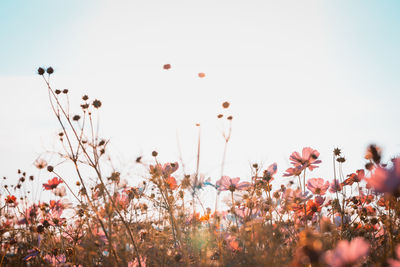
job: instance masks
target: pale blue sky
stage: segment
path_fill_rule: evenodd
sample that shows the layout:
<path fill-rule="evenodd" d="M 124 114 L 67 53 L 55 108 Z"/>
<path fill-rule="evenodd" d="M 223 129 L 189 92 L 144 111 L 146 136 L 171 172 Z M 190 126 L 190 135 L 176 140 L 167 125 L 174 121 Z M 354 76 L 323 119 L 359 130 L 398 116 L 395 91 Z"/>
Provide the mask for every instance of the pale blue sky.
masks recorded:
<path fill-rule="evenodd" d="M 216 1 L 165 1 L 157 0 L 135 1 L 20 1 L 2 0 L 0 4 L 0 119 L 3 123 L 0 129 L 0 162 L 3 175 L 12 175 L 17 167 L 28 168 L 39 153 L 50 148 L 55 141 L 54 135 L 58 130 L 55 119 L 51 117 L 44 86 L 35 72 L 38 66 L 53 66 L 56 72 L 53 78 L 56 86 L 69 89 L 76 105 L 84 93 L 103 99 L 104 109 L 101 114 L 101 126 L 105 136 L 110 137 L 121 166 L 129 165 L 136 156 L 142 153 L 148 156 L 153 149 L 158 149 L 163 160 L 177 160 L 176 135 L 178 130 L 183 150 L 183 155 L 189 167 L 194 165 L 196 141 L 195 122 L 201 122 L 203 129 L 202 171 L 215 176 L 221 159 L 223 142 L 216 119 L 221 103 L 226 100 L 231 101 L 234 118 L 234 130 L 228 157 L 227 175 L 246 177 L 249 162 L 262 161 L 269 164 L 277 160 L 280 174 L 288 167 L 287 158 L 292 151 L 311 146 L 321 151 L 321 159 L 326 162 L 315 175 L 331 178 L 330 153 L 335 146 L 342 147 L 348 159 L 347 173 L 363 166 L 362 155 L 368 142 L 376 142 L 384 147 L 387 158 L 400 153 L 399 63 L 400 59 L 400 1 Z M 162 69 L 164 63 L 172 63 L 172 69 L 167 72 Z M 195 75 L 204 71 L 208 77 L 199 80 Z"/>

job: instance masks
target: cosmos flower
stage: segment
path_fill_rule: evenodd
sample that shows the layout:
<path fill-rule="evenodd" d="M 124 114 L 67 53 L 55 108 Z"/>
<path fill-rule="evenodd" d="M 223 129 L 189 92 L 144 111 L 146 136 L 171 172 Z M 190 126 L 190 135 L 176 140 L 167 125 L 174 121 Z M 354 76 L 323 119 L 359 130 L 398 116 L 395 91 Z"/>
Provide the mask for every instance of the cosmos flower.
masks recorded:
<path fill-rule="evenodd" d="M 336 179 L 330 184 L 330 189 L 328 190 L 332 193 L 335 193 L 342 190 L 342 186 L 343 187 L 341 183 Z"/>
<path fill-rule="evenodd" d="M 159 176 L 162 175 L 163 177 L 167 177 L 167 178 L 179 168 L 179 166 L 178 162 L 173 162 L 175 163 L 167 163 L 163 165 L 159 164 L 154 165 L 150 165 L 150 173 L 153 175 Z"/>
<path fill-rule="evenodd" d="M 333 250 L 326 252 L 325 256 L 325 260 L 328 265 L 333 267 L 337 267 L 352 266 L 357 263 L 362 263 L 365 258 L 368 254 L 370 247 L 368 243 L 361 237 L 358 237 L 349 242 L 346 240 L 342 240 L 338 243 L 337 247 Z"/>
<path fill-rule="evenodd" d="M 321 160 L 317 160 L 320 154 L 318 151 L 313 149 L 309 147 L 305 147 L 302 151 L 302 155 L 301 156 L 299 152 L 293 152 L 290 157 L 291 163 L 296 167 L 301 165 L 303 169 L 307 168 L 311 171 L 315 168 L 319 167 L 315 165 L 321 163 Z"/>
<path fill-rule="evenodd" d="M 306 207 L 307 215 L 309 216 L 313 216 L 314 214 L 314 213 L 322 211 L 321 210 L 321 205 L 315 200 L 309 200 L 307 203 Z"/>
<path fill-rule="evenodd" d="M 399 193 L 400 181 L 400 157 L 393 159 L 393 164 L 392 168 L 388 169 L 381 167 L 377 167 L 368 180 L 368 184 L 372 187 L 378 192 L 383 193 Z"/>
<path fill-rule="evenodd" d="M 270 165 L 264 172 L 263 176 L 263 180 L 268 181 L 266 182 L 270 182 L 275 178 L 273 177 L 277 172 L 277 163 L 274 163 Z"/>
<path fill-rule="evenodd" d="M 175 178 L 171 176 L 170 177 L 166 179 L 166 183 L 171 190 L 175 190 L 177 187 L 177 183 Z"/>
<path fill-rule="evenodd" d="M 47 184 L 43 184 L 44 189 L 47 190 L 52 190 L 56 188 L 60 183 L 62 183 L 64 182 L 60 179 L 56 177 L 55 177 L 52 179 L 48 180 L 48 183 Z"/>
<path fill-rule="evenodd" d="M 47 162 L 45 160 L 41 159 L 37 159 L 34 164 L 38 169 L 42 169 L 46 167 L 47 166 Z"/>
<path fill-rule="evenodd" d="M 302 172 L 304 168 L 303 167 L 303 166 L 298 165 L 300 166 L 291 167 L 293 168 L 289 168 L 285 171 L 287 172 L 283 174 L 284 177 L 297 176 L 299 176 Z"/>
<path fill-rule="evenodd" d="M 343 185 L 352 185 L 353 183 L 357 183 L 363 181 L 361 180 L 365 179 L 365 171 L 362 169 L 358 170 L 357 169 L 356 173 L 351 173 L 353 174 L 348 175 L 348 177 L 343 183 Z"/>
<path fill-rule="evenodd" d="M 56 196 L 63 197 L 66 195 L 66 188 L 65 186 L 62 186 L 58 187 L 54 189 L 53 188 L 53 192 Z"/>
<path fill-rule="evenodd" d="M 13 195 L 8 195 L 5 199 L 6 204 L 11 204 L 15 205 L 17 204 L 16 197 Z"/>
<path fill-rule="evenodd" d="M 324 195 L 329 187 L 329 183 L 327 180 L 326 182 L 321 178 L 312 178 L 308 180 L 307 187 L 313 194 Z"/>
<path fill-rule="evenodd" d="M 216 181 L 218 182 L 216 183 L 219 191 L 225 191 L 229 190 L 229 191 L 233 192 L 236 190 L 243 190 L 247 189 L 250 185 L 251 184 L 247 182 L 243 182 L 239 183 L 240 179 L 239 177 L 235 178 L 231 178 L 227 176 L 223 176 L 220 180 Z"/>

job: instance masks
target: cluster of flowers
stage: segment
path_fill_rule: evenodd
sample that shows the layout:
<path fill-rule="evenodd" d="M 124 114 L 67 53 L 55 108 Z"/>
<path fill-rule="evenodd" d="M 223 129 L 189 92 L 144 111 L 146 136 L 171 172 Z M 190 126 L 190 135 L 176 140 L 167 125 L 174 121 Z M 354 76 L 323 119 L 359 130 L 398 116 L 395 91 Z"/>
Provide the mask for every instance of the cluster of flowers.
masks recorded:
<path fill-rule="evenodd" d="M 347 174 L 342 170 L 346 160 L 338 147 L 333 152 L 333 172 L 331 177 L 315 177 L 312 172 L 321 165 L 320 152 L 307 146 L 300 152 L 293 152 L 289 158 L 291 166 L 280 177 L 277 164 L 273 163 L 265 169 L 254 163 L 249 177 L 243 179 L 224 176 L 210 178 L 200 173 L 198 166 L 194 174 L 187 174 L 177 162 L 160 164 L 157 151 L 153 151 L 151 160 L 146 161 L 140 156 L 135 161 L 147 171 L 139 182 L 130 175 L 116 171 L 107 150 L 108 141 L 98 137 L 93 118 L 102 104 L 97 98 L 90 103 L 87 95 L 82 96 L 81 113 L 72 115 L 62 99 L 68 95 L 68 89 L 52 89 L 49 77 L 55 71 L 50 67 L 37 69 L 47 85 L 52 109 L 63 130 L 57 135 L 61 144 L 60 161 L 69 161 L 75 174 L 75 187 L 67 182 L 74 178 L 64 179 L 58 163 L 53 166 L 43 159 L 39 159 L 34 163 L 39 170 L 39 176 L 27 176 L 25 172 L 17 171 L 20 176 L 15 185 L 2 184 L 0 195 L 0 266 L 238 266 L 400 266 L 400 156 L 383 163 L 380 147 L 373 145 L 368 147 L 365 157 L 366 163 L 364 167 Z M 223 132 L 225 143 L 224 156 L 231 134 L 232 114 L 218 114 L 218 118 L 228 124 L 228 130 Z M 205 199 L 215 194 L 215 208 L 205 207 Z M 229 102 L 223 102 L 223 110 L 229 109 Z M 224 168 L 224 159 L 221 165 L 221 174 Z M 128 180 L 135 182 L 129 186 Z"/>
<path fill-rule="evenodd" d="M 338 149 L 334 150 L 335 168 L 340 174 L 331 181 L 321 178 L 306 177 L 321 163 L 318 151 L 306 146 L 301 153 L 295 152 L 290 156 L 292 166 L 278 180 L 276 162 L 263 171 L 254 163 L 254 172 L 249 182 L 223 175 L 215 184 L 203 175 L 174 175 L 180 166 L 177 162 L 173 163 L 148 165 L 148 175 L 140 186 L 132 187 L 114 171 L 104 184 L 112 194 L 106 195 L 104 186 L 97 184 L 90 189 L 90 193 L 80 190 L 77 204 L 67 199 L 63 179 L 55 177 L 42 184 L 43 190 L 50 192 L 53 199 L 47 202 L 30 203 L 23 196 L 19 200 L 5 187 L 7 193 L 1 206 L 0 235 L 2 261 L 10 265 L 22 262 L 60 266 L 109 265 L 116 261 L 125 266 L 147 266 L 197 264 L 212 265 L 262 265 L 268 263 L 272 265 L 313 266 L 344 266 L 382 264 L 400 266 L 400 229 L 399 225 L 400 203 L 400 158 L 393 158 L 390 164 L 381 164 L 380 148 L 371 145 L 366 153 L 367 167 L 344 176 L 341 171 L 343 162 Z M 214 190 L 218 195 L 226 190 L 231 196 L 231 200 L 226 202 L 226 210 L 203 209 L 200 197 L 204 190 Z M 122 223 L 127 223 L 133 235 L 139 256 L 135 255 L 133 246 Z M 41 160 L 36 167 L 45 168 Z M 283 182 L 275 189 L 278 181 Z M 193 205 L 196 198 L 199 205 Z M 116 213 L 122 214 L 123 221 Z"/>

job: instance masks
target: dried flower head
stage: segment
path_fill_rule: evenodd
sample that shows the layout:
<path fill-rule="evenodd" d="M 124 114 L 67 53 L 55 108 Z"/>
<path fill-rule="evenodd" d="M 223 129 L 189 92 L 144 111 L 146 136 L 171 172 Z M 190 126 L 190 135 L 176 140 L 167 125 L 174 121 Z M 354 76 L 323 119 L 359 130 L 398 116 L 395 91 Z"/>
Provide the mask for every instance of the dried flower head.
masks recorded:
<path fill-rule="evenodd" d="M 80 115 L 74 115 L 73 118 L 74 121 L 77 121 L 81 118 Z"/>
<path fill-rule="evenodd" d="M 49 75 L 53 73 L 54 73 L 54 69 L 52 67 L 48 67 L 46 71 Z"/>
<path fill-rule="evenodd" d="M 95 99 L 92 104 L 95 108 L 100 108 L 102 104 L 100 100 Z"/>
<path fill-rule="evenodd" d="M 40 67 L 39 67 L 37 71 L 37 72 L 39 75 L 43 75 L 45 72 L 44 68 Z"/>
<path fill-rule="evenodd" d="M 337 148 L 335 148 L 333 152 L 335 156 L 340 156 L 341 154 L 341 149 Z"/>

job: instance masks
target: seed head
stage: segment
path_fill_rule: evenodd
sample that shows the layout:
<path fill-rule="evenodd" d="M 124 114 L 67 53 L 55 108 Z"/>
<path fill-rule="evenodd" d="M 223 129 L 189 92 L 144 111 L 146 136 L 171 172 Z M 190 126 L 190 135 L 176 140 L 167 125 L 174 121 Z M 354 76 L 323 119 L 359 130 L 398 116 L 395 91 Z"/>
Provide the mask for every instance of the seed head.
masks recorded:
<path fill-rule="evenodd" d="M 54 69 L 52 67 L 48 67 L 50 68 L 47 68 L 46 72 L 50 75 L 50 74 L 54 73 Z"/>
<path fill-rule="evenodd" d="M 68 93 L 68 89 L 63 89 L 63 93 L 66 94 Z"/>
<path fill-rule="evenodd" d="M 335 148 L 333 152 L 335 156 L 340 156 L 341 154 L 341 149 L 337 148 Z"/>
<path fill-rule="evenodd" d="M 157 151 L 153 151 L 152 154 L 153 157 L 157 157 L 158 153 Z"/>
<path fill-rule="evenodd" d="M 229 108 L 230 104 L 229 102 L 225 101 L 225 103 L 224 101 L 222 105 L 223 107 L 225 109 Z"/>
<path fill-rule="evenodd" d="M 40 67 L 39 67 L 37 71 L 39 75 L 43 75 L 45 72 L 44 68 Z"/>
<path fill-rule="evenodd" d="M 80 115 L 74 115 L 73 118 L 74 121 L 77 121 L 81 118 Z"/>
<path fill-rule="evenodd" d="M 95 99 L 92 104 L 95 108 L 100 108 L 102 104 L 100 100 Z"/>
<path fill-rule="evenodd" d="M 48 166 L 47 167 L 48 172 L 53 172 L 54 168 L 54 167 L 50 165 Z"/>

